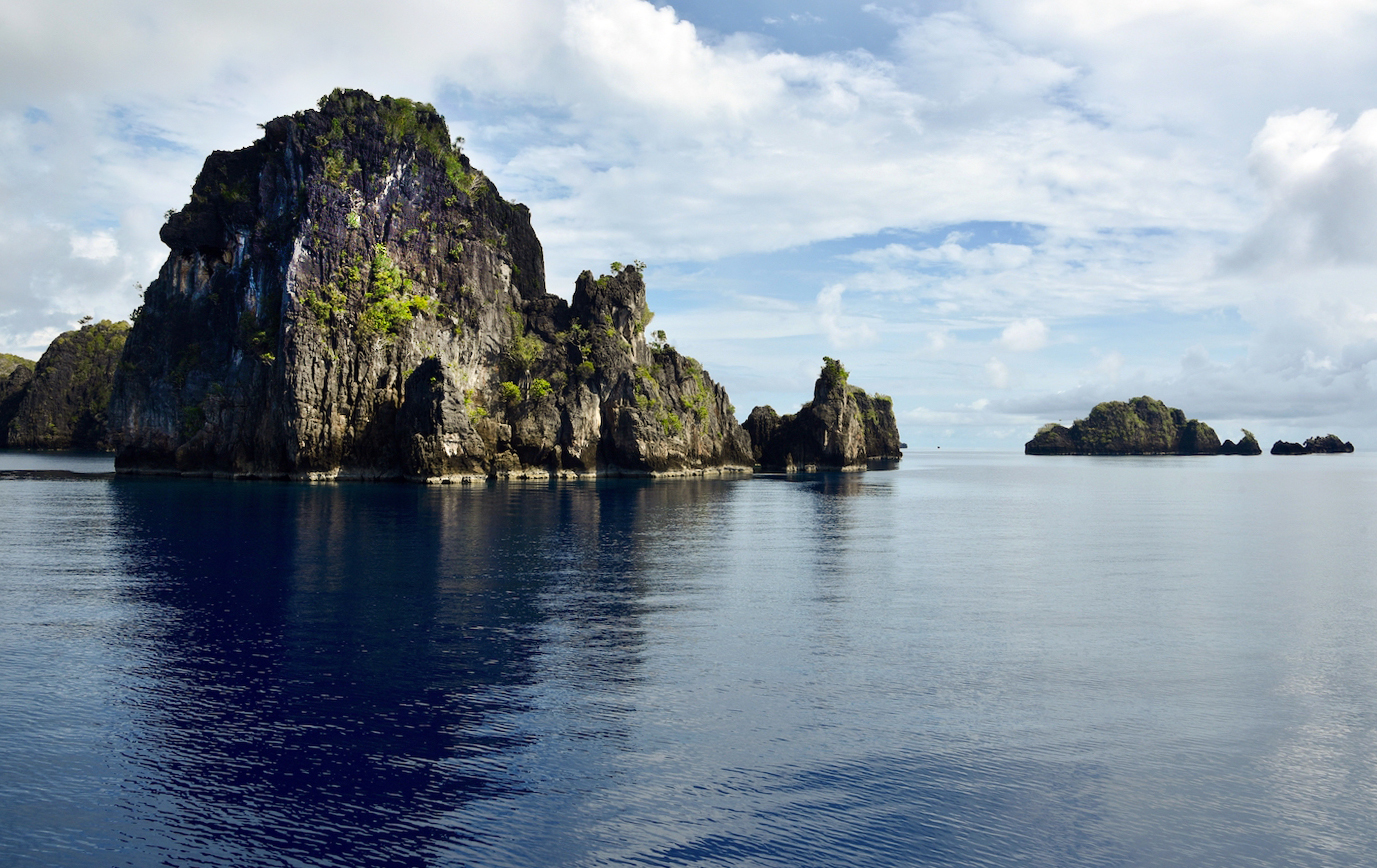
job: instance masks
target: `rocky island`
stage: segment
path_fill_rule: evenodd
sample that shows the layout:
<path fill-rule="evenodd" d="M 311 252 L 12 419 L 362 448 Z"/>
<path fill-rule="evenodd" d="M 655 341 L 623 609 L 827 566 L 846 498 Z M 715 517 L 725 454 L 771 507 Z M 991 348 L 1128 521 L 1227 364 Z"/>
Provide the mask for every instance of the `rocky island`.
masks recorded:
<path fill-rule="evenodd" d="M 185 208 L 169 213 L 160 236 L 171 252 L 135 313 L 108 407 L 118 472 L 307 479 L 404 479 L 434 482 L 592 474 L 663 475 L 750 473 L 757 455 L 726 394 L 697 361 L 644 334 L 651 317 L 640 263 L 613 263 L 608 274 L 580 274 L 569 302 L 546 291 L 542 250 L 524 206 L 507 202 L 468 158 L 431 105 L 337 89 L 310 110 L 271 120 L 253 146 L 208 157 Z M 793 460 L 821 467 L 849 467 L 871 455 L 899 456 L 891 403 L 846 385 L 844 370 L 839 380 L 819 381 L 814 403 L 782 426 L 798 443 Z"/>
<path fill-rule="evenodd" d="M 1340 454 L 1351 453 L 1355 451 L 1352 443 L 1343 441 L 1337 435 L 1329 434 L 1309 438 L 1302 443 L 1296 443 L 1279 440 L 1274 443 L 1270 451 L 1272 455 Z"/>
<path fill-rule="evenodd" d="M 863 470 L 874 460 L 899 460 L 903 455 L 891 398 L 881 395 L 869 396 L 865 391 L 848 383 L 848 373 L 839 361 L 824 356 L 824 365 L 815 383 L 813 400 L 803 405 L 797 413 L 781 416 L 769 405 L 754 408 L 743 425 L 750 438 L 753 459 L 762 469 L 774 471 Z"/>
<path fill-rule="evenodd" d="M 128 323 L 104 320 L 95 323 L 83 322 L 79 328 L 64 333 L 55 338 L 36 364 L 17 359 L 4 380 L 0 380 L 0 445 L 33 449 L 109 449 L 107 406 L 129 328 Z"/>
<path fill-rule="evenodd" d="M 1211 426 L 1194 419 L 1188 420 L 1183 412 L 1148 396 L 1142 396 L 1126 402 L 1112 401 L 1097 404 L 1085 419 L 1077 420 L 1070 428 L 1054 423 L 1045 424 L 1025 446 L 1025 455 L 1214 455 L 1220 452 L 1220 441 Z"/>

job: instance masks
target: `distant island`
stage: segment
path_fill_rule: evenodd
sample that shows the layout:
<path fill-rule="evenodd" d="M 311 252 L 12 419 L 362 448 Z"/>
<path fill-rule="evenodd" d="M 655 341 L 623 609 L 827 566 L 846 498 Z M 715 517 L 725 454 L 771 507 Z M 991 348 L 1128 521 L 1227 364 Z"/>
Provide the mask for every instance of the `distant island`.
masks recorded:
<path fill-rule="evenodd" d="M 641 263 L 613 263 L 608 274 L 581 273 L 569 302 L 546 291 L 542 248 L 524 206 L 507 202 L 465 155 L 432 105 L 338 89 L 309 110 L 269 121 L 253 146 L 209 155 L 184 208 L 169 213 L 160 236 L 171 252 L 137 309 L 109 390 L 108 435 L 119 472 L 305 479 L 403 479 L 438 482 L 504 477 L 750 473 L 755 466 L 856 470 L 872 458 L 900 457 L 892 402 L 849 385 L 839 361 L 827 359 L 812 402 L 795 414 L 747 428 L 738 423 L 727 393 L 696 360 L 678 353 L 661 330 L 646 340 L 650 319 Z"/>
<path fill-rule="evenodd" d="M 1070 428 L 1054 423 L 1045 424 L 1025 446 L 1026 455 L 1221 455 L 1221 444 L 1215 432 L 1208 424 L 1186 417 L 1183 411 L 1169 407 L 1157 399 L 1142 395 L 1127 402 L 1111 401 L 1097 404 L 1085 419 L 1075 421 Z M 1255 438 L 1246 430 L 1243 440 L 1236 445 L 1229 441 L 1231 451 L 1222 454 L 1260 454 Z"/>
<path fill-rule="evenodd" d="M 1336 435 L 1329 434 L 1309 438 L 1302 443 L 1295 443 L 1279 440 L 1274 443 L 1271 449 L 1271 455 L 1341 454 L 1354 452 L 1353 443 L 1344 441 Z"/>

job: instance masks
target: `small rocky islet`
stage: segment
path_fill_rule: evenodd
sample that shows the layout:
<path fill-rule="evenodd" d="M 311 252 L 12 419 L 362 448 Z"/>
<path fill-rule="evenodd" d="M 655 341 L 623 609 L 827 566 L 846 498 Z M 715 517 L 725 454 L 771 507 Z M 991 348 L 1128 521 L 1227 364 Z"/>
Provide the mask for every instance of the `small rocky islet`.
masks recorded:
<path fill-rule="evenodd" d="M 1054 423 L 1045 424 L 1024 447 L 1026 455 L 1088 455 L 1111 456 L 1151 455 L 1262 455 L 1262 450 L 1254 434 L 1246 429 L 1238 443 L 1228 439 L 1222 442 L 1207 423 L 1187 418 L 1184 412 L 1147 395 L 1125 401 L 1110 401 L 1097 404 L 1084 419 L 1076 420 L 1070 428 Z M 1271 449 L 1273 455 L 1352 452 L 1354 447 L 1331 434 L 1324 437 L 1312 437 L 1303 444 L 1289 444 L 1279 440 Z"/>
<path fill-rule="evenodd" d="M 892 401 L 849 385 L 841 363 L 826 358 L 811 402 L 788 417 L 757 407 L 750 417 L 773 422 L 743 428 L 725 391 L 697 361 L 674 350 L 661 331 L 645 338 L 651 319 L 641 263 L 613 263 L 609 274 L 581 273 L 569 302 L 546 291 L 542 250 L 525 206 L 507 202 L 461 150 L 442 117 L 428 104 L 337 89 L 309 110 L 269 121 L 253 146 L 208 156 L 186 206 L 170 213 L 159 235 L 171 252 L 127 326 L 102 323 L 62 336 L 53 345 L 103 336 L 108 352 L 80 369 L 106 391 L 88 395 L 68 382 L 67 393 L 89 413 L 66 412 L 74 432 L 69 442 L 34 440 L 27 410 L 52 365 L 18 366 L 0 386 L 9 444 L 54 448 L 79 444 L 114 449 L 118 472 L 294 479 L 401 479 L 436 482 L 508 477 L 735 474 L 762 469 L 863 469 L 871 459 L 901 457 Z"/>

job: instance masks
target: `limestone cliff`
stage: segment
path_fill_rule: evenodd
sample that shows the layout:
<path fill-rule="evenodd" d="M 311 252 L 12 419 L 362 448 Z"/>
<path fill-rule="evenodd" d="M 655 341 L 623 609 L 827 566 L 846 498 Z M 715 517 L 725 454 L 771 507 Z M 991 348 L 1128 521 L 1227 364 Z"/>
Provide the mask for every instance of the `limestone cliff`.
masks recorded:
<path fill-rule="evenodd" d="M 1127 402 L 1111 401 L 1096 405 L 1085 419 L 1078 420 L 1069 428 L 1056 424 L 1045 425 L 1025 446 L 1025 454 L 1034 455 L 1213 455 L 1219 453 L 1220 443 L 1211 426 L 1197 420 L 1188 420 L 1181 410 L 1168 407 L 1162 402 L 1143 395 Z"/>
<path fill-rule="evenodd" d="M 570 303 L 546 292 L 542 251 L 524 206 L 508 203 L 463 154 L 441 117 L 427 104 L 338 90 L 310 110 L 270 121 L 252 147 L 208 157 L 187 206 L 170 216 L 160 235 L 172 251 L 137 312 L 111 404 L 119 470 L 303 478 L 405 478 L 421 480 L 582 473 L 693 473 L 750 468 L 749 442 L 734 418 L 728 396 L 695 361 L 643 338 L 649 316 L 640 266 L 615 264 L 608 275 L 581 274 Z"/>
<path fill-rule="evenodd" d="M 53 340 L 32 371 L 23 366 L 15 367 L 0 390 L 0 422 L 4 423 L 5 446 L 35 449 L 109 449 L 107 409 L 113 382 L 129 328 L 128 323 L 103 320 L 62 334 Z"/>
<path fill-rule="evenodd" d="M 823 368 L 815 384 L 813 401 L 803 406 L 797 414 L 781 416 L 769 406 L 754 407 L 743 426 L 750 437 L 753 458 L 763 469 L 791 471 L 797 469 L 819 470 L 826 469 L 854 470 L 865 469 L 868 461 L 879 459 L 897 460 L 903 457 L 891 399 L 882 395 L 870 396 L 862 389 L 849 385 L 847 372 L 838 360 L 825 357 Z"/>

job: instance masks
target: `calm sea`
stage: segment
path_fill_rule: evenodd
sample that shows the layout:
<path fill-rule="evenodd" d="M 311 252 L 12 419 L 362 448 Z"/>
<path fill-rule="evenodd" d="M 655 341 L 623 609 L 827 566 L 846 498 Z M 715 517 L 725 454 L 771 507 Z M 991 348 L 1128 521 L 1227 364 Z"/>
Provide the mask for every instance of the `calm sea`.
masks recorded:
<path fill-rule="evenodd" d="M 898 471 L 815 477 L 458 486 L 250 483 L 155 479 L 0 479 L 0 866 L 1231 866 L 1369 866 L 1377 853 L 1377 456 L 1107 459 L 912 452 Z M 0 468 L 109 469 L 109 457 L 2 455 Z"/>

